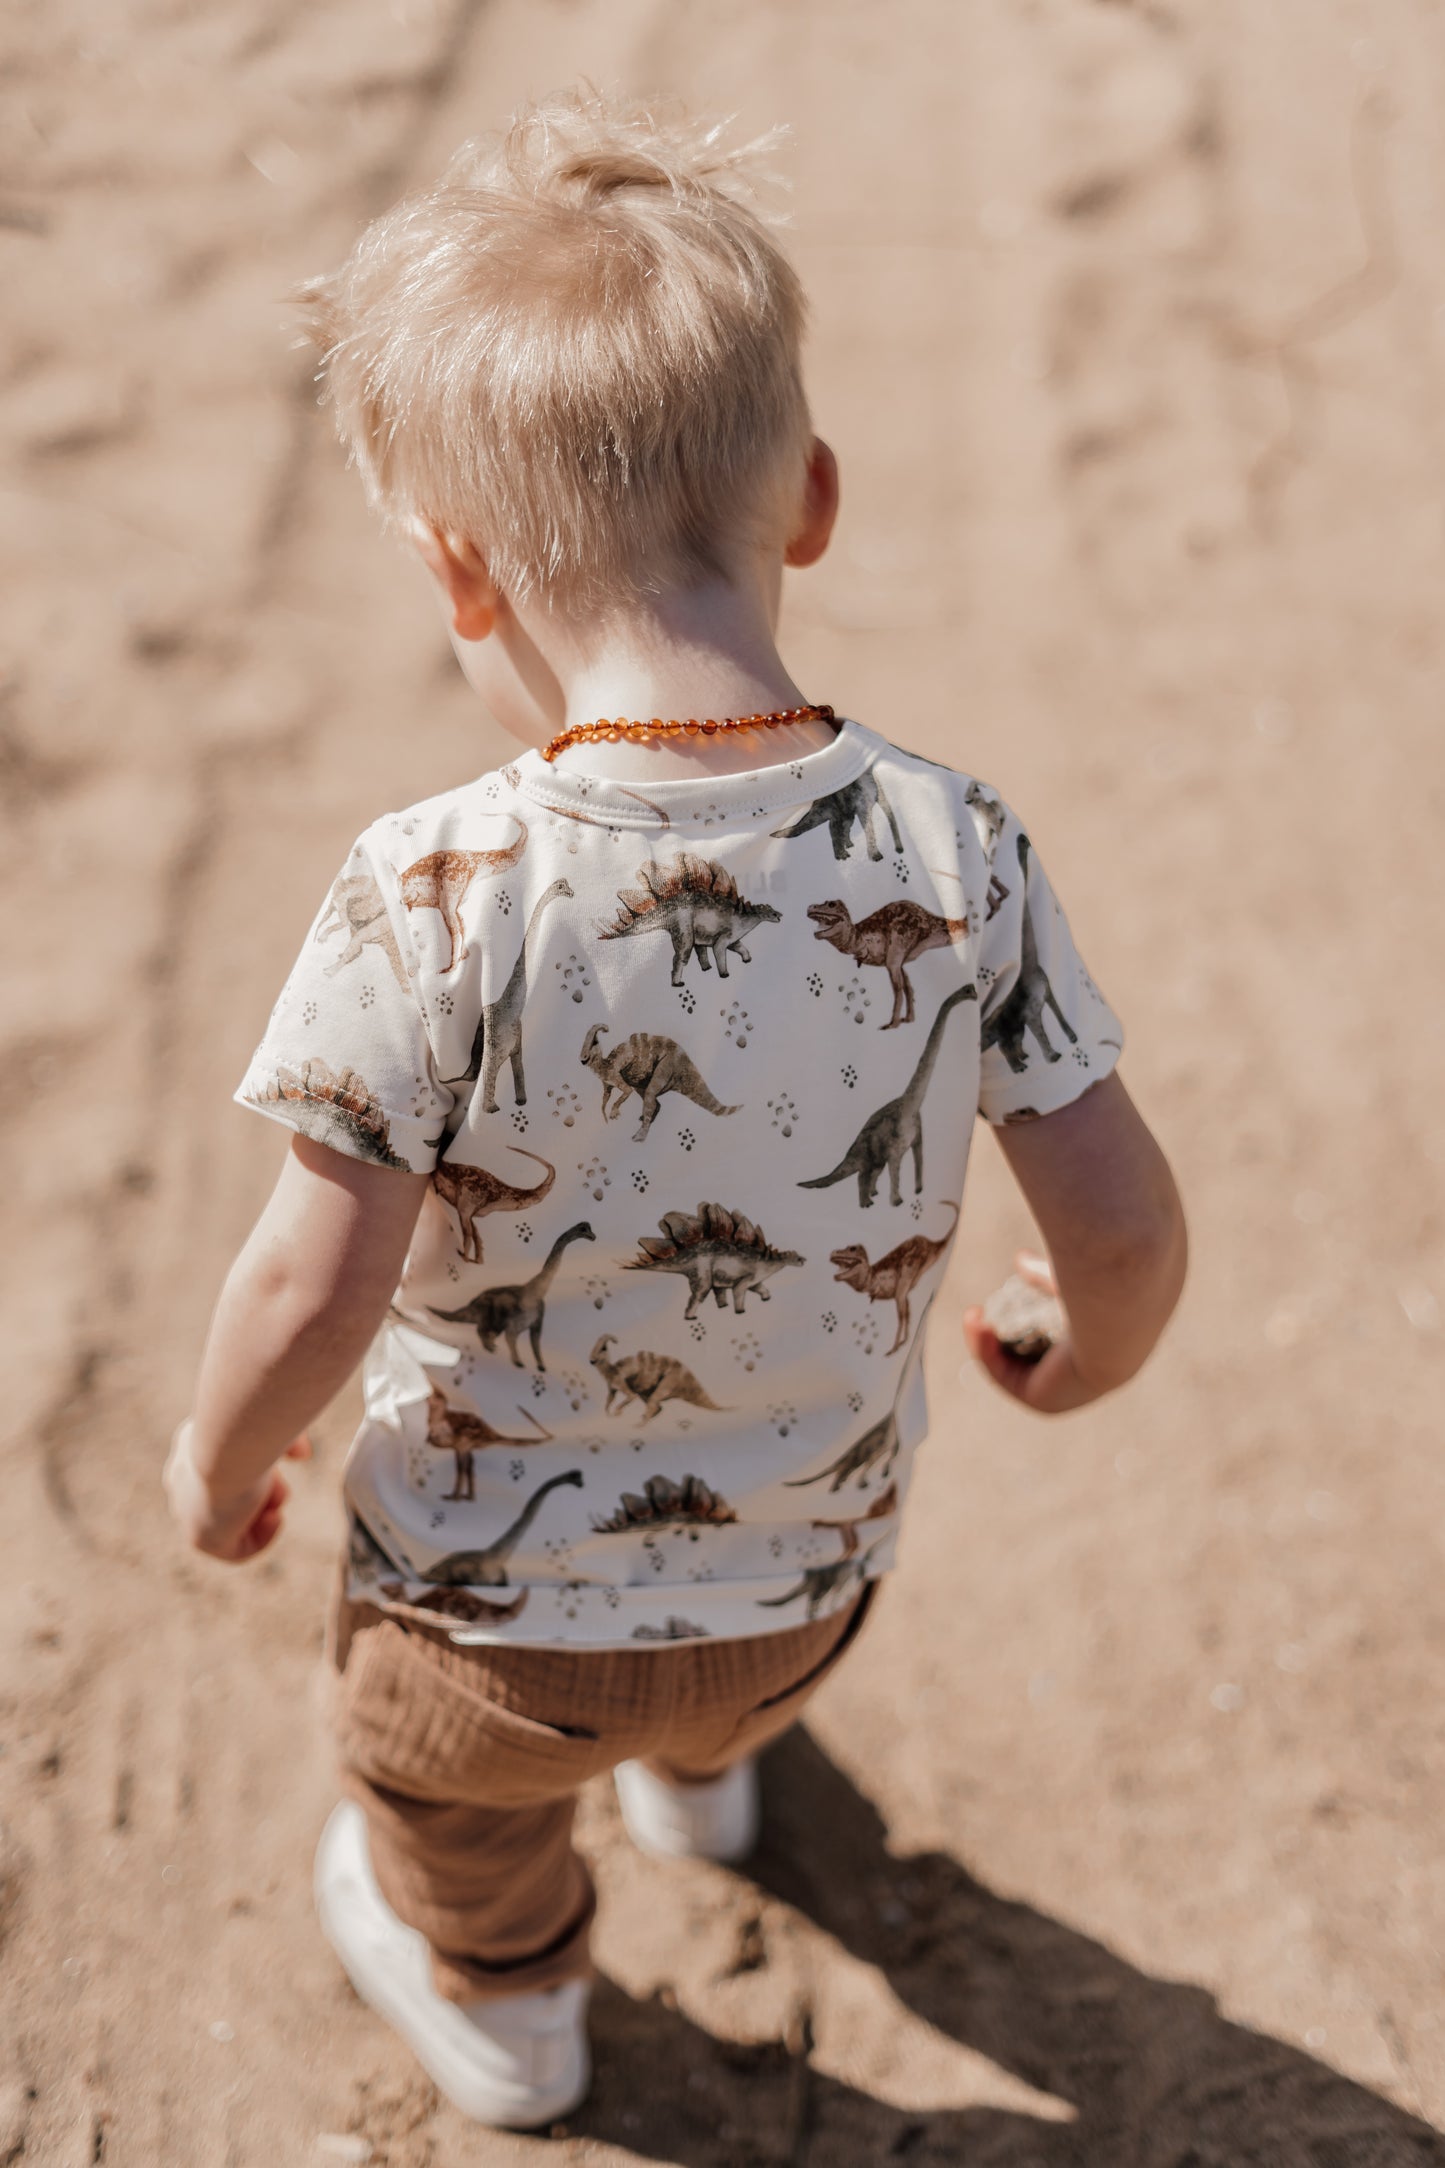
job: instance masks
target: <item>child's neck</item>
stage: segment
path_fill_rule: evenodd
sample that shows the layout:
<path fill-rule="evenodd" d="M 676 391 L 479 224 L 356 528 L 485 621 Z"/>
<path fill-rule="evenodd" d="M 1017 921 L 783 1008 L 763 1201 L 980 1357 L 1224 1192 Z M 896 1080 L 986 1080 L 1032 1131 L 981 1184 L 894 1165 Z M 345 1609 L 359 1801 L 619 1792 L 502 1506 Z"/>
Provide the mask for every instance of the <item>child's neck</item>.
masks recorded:
<path fill-rule="evenodd" d="M 620 716 L 638 720 L 724 718 L 807 706 L 818 697 L 799 688 L 778 654 L 775 635 L 780 577 L 734 584 L 718 581 L 691 589 L 670 590 L 609 621 L 602 634 L 576 656 L 558 655 L 555 663 L 566 701 L 566 726 Z M 739 773 L 795 759 L 832 741 L 833 726 L 820 721 L 725 733 L 710 738 L 581 743 L 558 757 L 559 770 L 625 780 Z"/>

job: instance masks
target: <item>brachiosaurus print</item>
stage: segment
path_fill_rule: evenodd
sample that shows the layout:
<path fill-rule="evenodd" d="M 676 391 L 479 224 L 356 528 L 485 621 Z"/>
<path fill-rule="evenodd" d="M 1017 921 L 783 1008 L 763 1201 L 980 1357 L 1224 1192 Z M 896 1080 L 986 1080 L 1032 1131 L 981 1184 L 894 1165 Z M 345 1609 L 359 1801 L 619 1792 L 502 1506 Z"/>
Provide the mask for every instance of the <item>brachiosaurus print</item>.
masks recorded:
<path fill-rule="evenodd" d="M 475 1033 L 467 1068 L 460 1077 L 444 1080 L 449 1084 L 472 1082 L 481 1077 L 483 1112 L 499 1112 L 496 1095 L 497 1080 L 503 1060 L 510 1063 L 515 1104 L 522 1107 L 526 1100 L 522 1045 L 522 1017 L 531 959 L 539 940 L 539 924 L 548 906 L 557 899 L 575 895 L 567 879 L 558 878 L 540 895 L 532 911 L 515 965 L 499 997 L 484 1006 Z"/>
<path fill-rule="evenodd" d="M 880 1476 L 886 1477 L 890 1474 L 899 1449 L 899 1437 L 895 1406 L 834 1461 L 807 1478 L 790 1479 L 783 1487 L 808 1487 L 829 1478 L 829 1492 L 837 1492 L 851 1476 L 861 1487 L 865 1486 L 871 1470 L 881 1460 Z"/>
<path fill-rule="evenodd" d="M 440 912 L 449 940 L 449 952 L 441 971 L 446 974 L 469 956 L 470 946 L 465 942 L 460 912 L 462 903 L 473 881 L 480 875 L 494 876 L 517 865 L 527 845 L 528 828 L 515 814 L 510 816 L 519 832 L 511 845 L 492 850 L 440 849 L 402 870 L 399 876 L 400 893 L 407 910 L 430 908 Z"/>
<path fill-rule="evenodd" d="M 533 1493 L 517 1518 L 502 1534 L 486 1547 L 449 1554 L 438 1561 L 419 1577 L 430 1584 L 448 1586 L 504 1587 L 508 1585 L 507 1561 L 534 1520 L 545 1497 L 559 1486 L 583 1487 L 583 1475 L 574 1470 L 550 1477 Z"/>
<path fill-rule="evenodd" d="M 482 1217 L 496 1210 L 516 1211 L 541 1201 L 548 1195 L 555 1178 L 555 1167 L 537 1154 L 516 1145 L 507 1148 L 545 1168 L 544 1178 L 531 1188 L 514 1187 L 487 1169 L 452 1160 L 439 1160 L 434 1170 L 431 1183 L 438 1197 L 456 1213 L 461 1232 L 460 1254 L 464 1262 L 480 1263 L 483 1258 L 482 1240 L 475 1223 Z"/>
<path fill-rule="evenodd" d="M 890 1202 L 897 1207 L 902 1201 L 900 1178 L 903 1159 L 911 1152 L 914 1160 L 915 1194 L 923 1189 L 921 1104 L 937 1057 L 949 1012 L 962 1001 L 978 999 L 976 986 L 970 982 L 944 998 L 912 1076 L 900 1095 L 877 1110 L 863 1125 L 842 1160 L 828 1174 L 800 1182 L 798 1186 L 811 1189 L 824 1188 L 856 1174 L 861 1206 L 873 1204 L 880 1178 L 886 1166 L 890 1183 Z"/>
<path fill-rule="evenodd" d="M 710 1399 L 691 1370 L 677 1358 L 642 1350 L 614 1361 L 608 1358 L 607 1349 L 615 1343 L 615 1335 L 604 1334 L 595 1341 L 588 1360 L 608 1384 L 604 1414 L 622 1413 L 634 1397 L 643 1405 L 642 1423 L 651 1420 L 668 1400 L 677 1399 L 714 1412 L 728 1412 Z"/>
<path fill-rule="evenodd" d="M 847 861 L 852 847 L 851 828 L 855 820 L 862 829 L 869 859 L 879 861 L 883 855 L 875 837 L 875 816 L 880 807 L 889 822 L 894 850 L 901 854 L 903 847 L 897 819 L 872 768 L 834 792 L 813 800 L 792 822 L 770 833 L 775 838 L 794 838 L 826 823 L 836 861 Z"/>
<path fill-rule="evenodd" d="M 1026 1031 L 1033 1034 L 1048 1064 L 1063 1058 L 1051 1045 L 1044 1028 L 1044 1010 L 1051 1010 L 1069 1044 L 1077 1044 L 1077 1035 L 1061 1009 L 1038 958 L 1032 915 L 1027 899 L 1029 840 L 1022 832 L 1017 838 L 1017 854 L 1024 890 L 1022 899 L 1019 968 L 1013 985 L 1007 995 L 983 1011 L 980 1045 L 983 1052 L 998 1046 L 1012 1072 L 1021 1074 L 1030 1066 L 1023 1039 Z"/>
<path fill-rule="evenodd" d="M 837 1269 L 834 1279 L 865 1295 L 871 1301 L 894 1300 L 897 1306 L 897 1327 L 895 1339 L 885 1353 L 893 1355 L 906 1343 L 910 1323 L 909 1298 L 912 1289 L 946 1249 L 954 1229 L 938 1241 L 914 1234 L 871 1265 L 863 1244 L 849 1245 L 830 1253 L 830 1261 Z M 960 1208 L 954 1200 L 941 1201 L 955 1213 L 955 1226 Z"/>
<path fill-rule="evenodd" d="M 495 1444 L 529 1446 L 550 1441 L 552 1436 L 523 1409 L 517 1409 L 524 1419 L 534 1423 L 538 1435 L 518 1437 L 497 1432 L 477 1414 L 452 1407 L 439 1387 L 432 1386 L 427 1401 L 427 1444 L 438 1451 L 452 1451 L 455 1461 L 453 1490 L 443 1494 L 447 1502 L 471 1501 L 475 1499 L 474 1451 Z"/>
<path fill-rule="evenodd" d="M 410 995 L 411 989 L 384 898 L 377 882 L 369 871 L 352 874 L 340 873 L 333 883 L 312 938 L 322 943 L 344 928 L 351 936 L 342 954 L 324 967 L 324 975 L 330 978 L 361 957 L 367 944 L 380 947 L 401 989 Z"/>
<path fill-rule="evenodd" d="M 889 902 L 855 923 L 844 901 L 833 899 L 808 906 L 807 915 L 817 928 L 815 939 L 826 941 L 862 966 L 880 966 L 887 969 L 893 992 L 893 1012 L 884 1030 L 914 1021 L 913 990 L 904 966 L 927 951 L 963 940 L 969 932 L 969 918 L 947 919 L 908 899 Z"/>
<path fill-rule="evenodd" d="M 596 1240 L 593 1228 L 585 1221 L 574 1224 L 556 1238 L 538 1272 L 529 1281 L 486 1289 L 460 1309 L 450 1311 L 431 1309 L 431 1314 L 445 1320 L 473 1325 L 486 1352 L 494 1351 L 499 1336 L 505 1338 L 513 1365 L 524 1368 L 517 1343 L 524 1334 L 529 1338 L 537 1371 L 546 1372 L 540 1345 L 546 1297 L 566 1247 L 576 1239 Z"/>
<path fill-rule="evenodd" d="M 712 1093 L 693 1061 L 675 1041 L 663 1034 L 635 1032 L 609 1051 L 600 1046 L 598 1036 L 610 1028 L 601 1022 L 588 1028 L 579 1058 L 601 1078 L 603 1089 L 603 1117 L 616 1120 L 634 1089 L 640 1095 L 642 1119 L 632 1141 L 644 1142 L 657 1114 L 662 1094 L 675 1090 L 713 1115 L 728 1116 L 740 1110 L 738 1105 L 722 1105 Z"/>

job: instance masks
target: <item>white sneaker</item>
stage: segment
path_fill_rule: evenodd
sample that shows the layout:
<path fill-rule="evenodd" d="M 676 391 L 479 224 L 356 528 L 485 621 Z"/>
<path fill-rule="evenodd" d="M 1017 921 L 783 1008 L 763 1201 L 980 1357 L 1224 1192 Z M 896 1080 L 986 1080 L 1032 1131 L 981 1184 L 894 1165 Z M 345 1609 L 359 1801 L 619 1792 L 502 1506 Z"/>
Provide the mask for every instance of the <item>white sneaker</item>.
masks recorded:
<path fill-rule="evenodd" d="M 427 1939 L 401 1922 L 385 1901 L 372 1870 L 364 1815 L 358 1805 L 346 1801 L 335 1807 L 323 1830 L 315 1861 L 315 1896 L 321 1926 L 359 1995 L 404 2038 L 436 2085 L 464 2114 L 496 2128 L 529 2129 L 564 2117 L 584 2099 L 592 2072 L 584 2023 L 589 1988 L 579 1981 L 546 1991 L 462 2006 L 444 1999 L 434 1988 Z"/>
<path fill-rule="evenodd" d="M 756 1846 L 760 1824 L 759 1783 L 754 1759 L 739 1762 L 714 1781 L 693 1785 L 673 1785 L 658 1777 L 637 1761 L 624 1761 L 613 1770 L 623 1822 L 634 1843 L 644 1852 L 659 1858 L 705 1858 L 725 1863 L 745 1859 Z"/>

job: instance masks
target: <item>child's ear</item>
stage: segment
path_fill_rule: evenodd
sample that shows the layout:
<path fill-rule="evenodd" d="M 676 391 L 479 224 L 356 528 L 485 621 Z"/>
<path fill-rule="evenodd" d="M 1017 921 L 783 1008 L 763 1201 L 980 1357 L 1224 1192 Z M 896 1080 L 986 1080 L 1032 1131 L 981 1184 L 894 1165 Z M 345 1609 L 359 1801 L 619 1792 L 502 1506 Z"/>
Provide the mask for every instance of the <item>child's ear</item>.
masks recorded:
<path fill-rule="evenodd" d="M 814 436 L 807 465 L 803 506 L 799 520 L 785 548 L 785 564 L 800 568 L 814 564 L 824 553 L 831 537 L 839 506 L 839 475 L 835 455 L 824 440 Z"/>
<path fill-rule="evenodd" d="M 414 547 L 450 602 L 452 628 L 463 640 L 478 641 L 489 636 L 496 622 L 498 594 L 485 560 L 472 543 L 456 536 L 445 535 L 420 520 L 412 520 L 409 531 Z"/>

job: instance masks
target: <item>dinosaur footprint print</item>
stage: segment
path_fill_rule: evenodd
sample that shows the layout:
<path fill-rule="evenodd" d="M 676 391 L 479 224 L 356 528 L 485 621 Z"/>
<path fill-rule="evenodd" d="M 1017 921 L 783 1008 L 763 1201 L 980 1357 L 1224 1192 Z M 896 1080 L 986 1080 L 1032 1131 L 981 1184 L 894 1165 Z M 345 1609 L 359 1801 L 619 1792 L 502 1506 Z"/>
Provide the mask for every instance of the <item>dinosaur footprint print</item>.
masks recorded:
<path fill-rule="evenodd" d="M 512 899 L 509 891 L 504 888 L 496 892 L 495 900 L 499 913 L 505 917 L 510 915 L 512 907 Z"/>
<path fill-rule="evenodd" d="M 862 1025 L 865 1020 L 865 1012 L 871 1005 L 871 999 L 865 991 L 862 978 L 855 973 L 846 983 L 840 982 L 837 989 L 845 1012 L 855 1024 Z"/>
<path fill-rule="evenodd" d="M 762 1352 L 761 1345 L 755 1335 L 750 1332 L 732 1339 L 730 1343 L 736 1361 L 740 1363 L 746 1372 L 752 1372 L 761 1358 Z"/>
<path fill-rule="evenodd" d="M 805 983 L 809 992 L 815 999 L 820 998 L 824 990 L 824 982 L 820 974 L 816 971 L 812 971 L 808 975 Z"/>
<path fill-rule="evenodd" d="M 585 1163 L 579 1162 L 578 1166 L 583 1186 L 596 1201 L 602 1201 L 605 1189 L 610 1186 L 610 1175 L 605 1165 L 595 1157 Z"/>
<path fill-rule="evenodd" d="M 631 1172 L 630 1178 L 633 1186 L 638 1192 L 645 1192 L 648 1186 L 648 1177 L 644 1171 L 636 1169 Z"/>
<path fill-rule="evenodd" d="M 788 1093 L 780 1093 L 776 1099 L 770 1099 L 766 1104 L 772 1119 L 772 1127 L 780 1130 L 783 1138 L 790 1138 L 797 1118 L 797 1108 Z"/>
<path fill-rule="evenodd" d="M 517 1222 L 515 1231 L 524 1244 L 528 1244 L 533 1240 L 534 1230 L 528 1221 L 523 1220 Z"/>
<path fill-rule="evenodd" d="M 696 1006 L 696 998 L 690 987 L 683 986 L 676 989 L 679 998 L 679 1002 L 685 1013 L 690 1016 L 694 1013 Z"/>
<path fill-rule="evenodd" d="M 753 1028 L 746 1010 L 737 1004 L 720 1008 L 719 1013 L 724 1023 L 724 1036 L 732 1041 L 740 1051 L 746 1047 Z"/>
<path fill-rule="evenodd" d="M 695 1135 L 690 1128 L 685 1127 L 679 1132 L 678 1141 L 683 1150 L 690 1153 L 694 1149 L 696 1141 Z"/>
<path fill-rule="evenodd" d="M 560 985 L 563 992 L 569 995 L 574 1003 L 580 1004 L 593 984 L 587 964 L 574 953 L 568 956 L 565 964 L 559 958 L 553 968 L 561 974 Z"/>
<path fill-rule="evenodd" d="M 848 1064 L 843 1067 L 840 1073 L 845 1086 L 850 1090 L 855 1089 L 858 1079 L 858 1073 L 854 1065 Z"/>
<path fill-rule="evenodd" d="M 870 1317 L 866 1317 L 852 1321 L 850 1328 L 854 1341 L 860 1352 L 865 1355 L 871 1355 L 876 1349 L 878 1336 L 877 1327 Z"/>
<path fill-rule="evenodd" d="M 768 1418 L 777 1432 L 780 1438 L 786 1438 L 797 1421 L 797 1409 L 789 1403 L 770 1405 L 767 1411 Z"/>
<path fill-rule="evenodd" d="M 594 1308 L 601 1310 L 611 1293 L 610 1283 L 606 1277 L 599 1275 L 589 1275 L 582 1280 L 584 1294 L 592 1301 Z"/>
<path fill-rule="evenodd" d="M 528 1117 L 524 1109 L 514 1108 L 510 1117 L 512 1125 L 519 1133 L 525 1132 L 528 1126 Z"/>
<path fill-rule="evenodd" d="M 563 1121 L 563 1126 L 573 1127 L 581 1104 L 575 1092 L 566 1085 L 555 1089 L 548 1088 L 546 1095 L 548 1101 L 552 1103 L 552 1113 Z"/>

